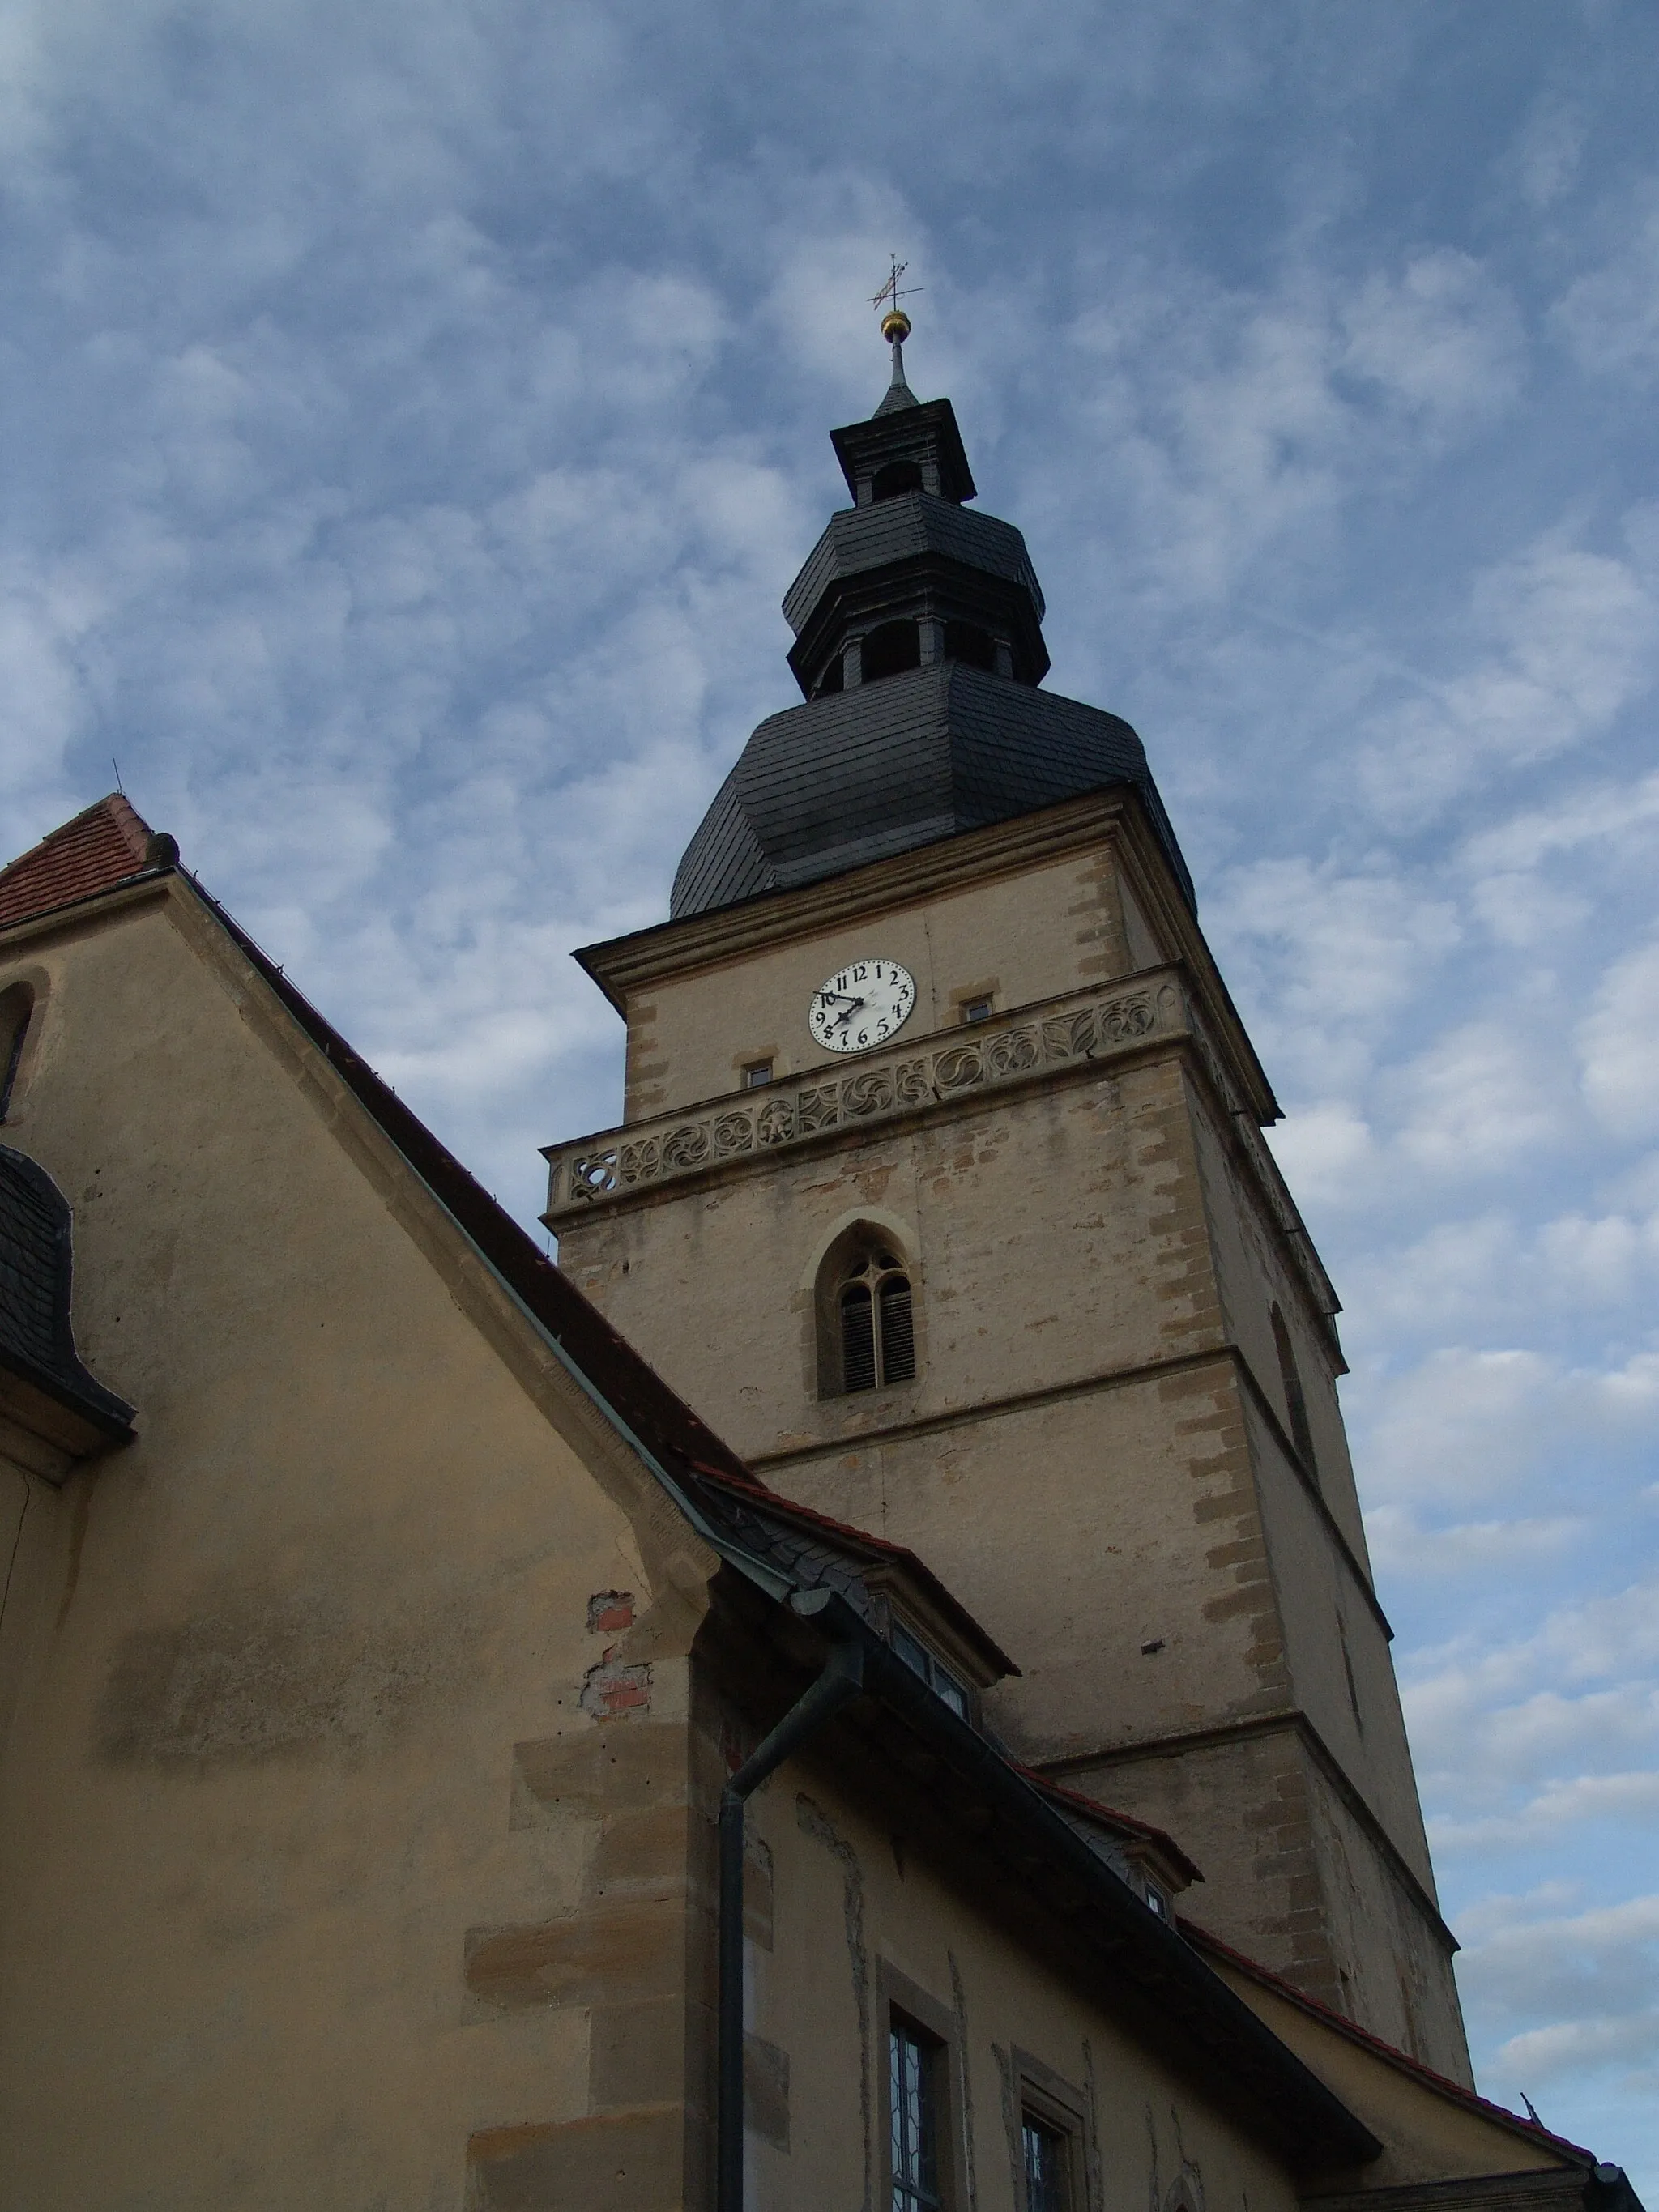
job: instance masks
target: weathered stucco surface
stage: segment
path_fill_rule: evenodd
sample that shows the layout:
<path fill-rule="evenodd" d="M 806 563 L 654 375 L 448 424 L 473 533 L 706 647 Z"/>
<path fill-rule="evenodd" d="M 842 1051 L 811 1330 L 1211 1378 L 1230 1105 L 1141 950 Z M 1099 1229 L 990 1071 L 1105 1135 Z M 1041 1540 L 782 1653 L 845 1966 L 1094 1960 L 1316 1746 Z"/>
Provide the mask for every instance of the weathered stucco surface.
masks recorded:
<path fill-rule="evenodd" d="M 52 975 L 51 1017 L 7 1138 L 45 1164 L 75 1205 L 78 1342 L 139 1406 L 138 1443 L 52 1485 L 12 1465 L 9 1493 L 27 1501 L 0 1649 L 13 1713 L 0 1768 L 0 2162 L 7 2203 L 37 2207 L 455 2206 L 501 2129 L 540 2128 L 550 2172 L 600 2142 L 611 2203 L 678 2202 L 685 2143 L 688 1603 L 669 1569 L 700 1548 L 611 1444 L 562 1373 L 536 1370 L 523 1327 L 254 978 L 175 894 L 33 943 Z M 583 1709 L 584 1684 L 608 1651 L 617 1696 L 646 1695 L 612 1722 Z M 626 1593 L 629 1629 L 591 1628 L 590 1597 Z M 580 1745 L 584 1787 L 549 1790 L 564 1745 Z"/>
<path fill-rule="evenodd" d="M 769 1922 L 749 1948 L 753 2033 L 771 2047 L 770 2081 L 787 2082 L 787 2103 L 768 2134 L 750 2135 L 755 2212 L 784 2212 L 805 2202 L 854 2207 L 889 2203 L 884 2097 L 886 2036 L 894 2008 L 945 2043 L 950 2202 L 989 2212 L 1013 2212 L 1024 2202 L 1018 2175 L 1021 2107 L 1045 2094 L 1074 2127 L 1073 2187 L 1077 2212 L 1169 2212 L 1183 2199 L 1194 2207 L 1249 2204 L 1260 2212 L 1286 2212 L 1297 2199 L 1293 2177 L 1176 2072 L 1149 2057 L 1133 2034 L 1079 1984 L 963 1908 L 959 1894 L 905 1834 L 888 1832 L 839 1790 L 821 1767 L 792 1762 L 755 1801 L 750 1827 L 769 1873 Z M 862 2045 L 868 2054 L 864 2083 L 836 2064 L 834 2054 Z M 817 1994 L 810 2009 L 798 2001 L 804 1987 Z"/>

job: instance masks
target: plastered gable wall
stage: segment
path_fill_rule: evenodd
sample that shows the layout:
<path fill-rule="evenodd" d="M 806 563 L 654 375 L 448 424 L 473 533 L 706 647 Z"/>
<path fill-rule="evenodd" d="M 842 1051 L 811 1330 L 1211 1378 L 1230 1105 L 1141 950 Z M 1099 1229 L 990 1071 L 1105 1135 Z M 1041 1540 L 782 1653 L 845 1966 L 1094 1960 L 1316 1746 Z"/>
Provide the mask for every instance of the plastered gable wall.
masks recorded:
<path fill-rule="evenodd" d="M 921 2025 L 948 2038 L 952 2087 L 946 2144 L 952 2211 L 1015 2212 L 1022 2069 L 1074 2107 L 1079 2130 L 1076 2212 L 1166 2212 L 1183 2185 L 1204 2212 L 1290 2207 L 1296 2193 L 1287 2170 L 1087 1996 L 965 1902 L 913 1844 L 850 1802 L 822 1766 L 798 1762 L 783 1768 L 751 1805 L 750 1832 L 769 1876 L 769 1914 L 747 1946 L 753 2034 L 769 2047 L 769 2078 L 788 2082 L 783 2111 L 773 2100 L 770 2132 L 750 2136 L 756 2212 L 782 2212 L 802 2203 L 802 2176 L 814 2174 L 813 2201 L 850 2205 L 885 2203 L 882 2118 L 889 2005 L 922 2011 Z"/>
<path fill-rule="evenodd" d="M 33 947 L 52 971 L 52 1020 L 11 1139 L 42 1161 L 76 1206 L 76 1327 L 83 1355 L 138 1403 L 139 1443 L 31 1502 L 32 1636 L 0 1774 L 0 2160 L 15 2202 L 34 2207 L 460 2205 L 473 2144 L 505 2127 L 540 2127 L 556 2166 L 568 2138 L 659 2165 L 639 2202 L 675 2202 L 684 2149 L 687 1662 L 697 1565 L 681 1526 L 606 1449 L 568 1386 L 537 1383 L 514 1329 L 419 1192 L 203 918 L 160 898 Z M 605 1989 L 650 2014 L 649 2060 L 619 2086 Z M 593 1717 L 607 1650 L 643 1699 L 613 1719 Z M 633 1629 L 596 1634 L 589 1600 L 626 1592 Z M 568 1743 L 590 1780 L 562 1791 L 543 1786 Z M 595 1748 L 634 1722 L 626 1768 Z"/>
<path fill-rule="evenodd" d="M 959 891 L 895 905 L 877 915 L 755 949 L 737 960 L 659 981 L 629 1002 L 625 1115 L 629 1121 L 738 1088 L 745 1065 L 769 1059 L 780 1077 L 818 1064 L 826 1058 L 805 1026 L 811 994 L 848 961 L 873 955 L 898 960 L 915 978 L 918 1001 L 902 1034 L 906 1041 L 955 1024 L 963 997 L 989 994 L 1000 1009 L 1030 1003 L 1131 968 L 1110 847 L 1103 846 L 1013 875 L 994 876 Z"/>

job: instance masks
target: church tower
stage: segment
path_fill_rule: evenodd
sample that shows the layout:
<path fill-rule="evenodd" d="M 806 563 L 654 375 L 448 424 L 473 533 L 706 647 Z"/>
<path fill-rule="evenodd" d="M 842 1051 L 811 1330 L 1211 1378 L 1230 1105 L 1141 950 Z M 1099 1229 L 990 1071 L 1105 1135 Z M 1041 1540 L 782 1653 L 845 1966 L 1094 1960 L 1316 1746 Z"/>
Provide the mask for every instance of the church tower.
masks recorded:
<path fill-rule="evenodd" d="M 1260 1133 L 1279 1108 L 1199 927 L 1192 883 L 1134 731 L 1114 715 L 1044 691 L 1043 599 L 1019 531 L 969 507 L 975 489 L 950 401 L 917 402 L 903 378 L 904 316 L 891 313 L 892 383 L 873 417 L 831 434 L 853 504 L 836 513 L 783 601 L 803 702 L 759 726 L 690 843 L 675 879 L 670 921 L 578 955 L 628 1024 L 622 1125 L 547 1152 L 561 1265 L 771 1486 L 912 1548 L 954 1589 L 1024 1671 L 986 1698 L 985 1723 L 1031 1768 L 1172 1833 L 1206 1877 L 1183 1903 L 1209 1930 L 1376 2034 L 1463 2083 L 1471 2073 L 1381 1607 L 1374 1592 L 1335 1383 L 1343 1369 L 1332 1288 Z"/>

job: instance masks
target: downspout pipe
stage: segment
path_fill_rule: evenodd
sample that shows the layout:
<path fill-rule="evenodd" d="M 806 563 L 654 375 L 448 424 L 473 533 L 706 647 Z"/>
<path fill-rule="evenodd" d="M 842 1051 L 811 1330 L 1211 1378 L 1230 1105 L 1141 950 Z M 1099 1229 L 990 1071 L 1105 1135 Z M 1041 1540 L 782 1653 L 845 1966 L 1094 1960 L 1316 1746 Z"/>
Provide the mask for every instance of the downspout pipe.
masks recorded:
<path fill-rule="evenodd" d="M 824 1668 L 798 1701 L 726 1783 L 720 1799 L 719 1826 L 716 2212 L 744 2212 L 744 1886 L 746 1803 L 761 1784 L 863 1689 L 863 1642 L 835 1619 L 842 1607 L 827 1589 L 793 1593 L 790 1608 L 836 1638 Z"/>

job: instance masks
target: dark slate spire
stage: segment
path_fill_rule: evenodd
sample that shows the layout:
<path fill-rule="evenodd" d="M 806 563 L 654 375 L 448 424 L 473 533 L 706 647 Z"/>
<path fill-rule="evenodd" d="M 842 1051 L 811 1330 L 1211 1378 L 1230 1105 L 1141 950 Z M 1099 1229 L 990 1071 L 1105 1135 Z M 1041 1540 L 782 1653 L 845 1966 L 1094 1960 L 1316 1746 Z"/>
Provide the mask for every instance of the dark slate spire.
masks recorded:
<path fill-rule="evenodd" d="M 782 603 L 796 641 L 787 659 L 807 703 L 769 718 L 755 732 L 681 860 L 670 907 L 674 917 L 720 908 L 771 889 L 793 887 L 1117 783 L 1139 787 L 1188 903 L 1193 887 L 1134 732 L 1117 717 L 1038 690 L 1050 664 L 1042 630 L 1045 602 L 1018 530 L 965 507 L 976 490 L 950 400 L 918 401 L 904 380 L 902 345 L 910 321 L 895 307 L 882 325 L 892 349 L 892 382 L 873 416 L 830 434 L 854 506 L 835 514 Z"/>
<path fill-rule="evenodd" d="M 901 311 L 896 311 L 883 320 L 883 333 L 889 340 L 891 354 L 891 372 L 889 389 L 876 410 L 877 417 L 890 414 L 896 410 L 919 405 L 905 379 L 902 353 L 903 342 L 911 328 L 908 318 Z"/>

